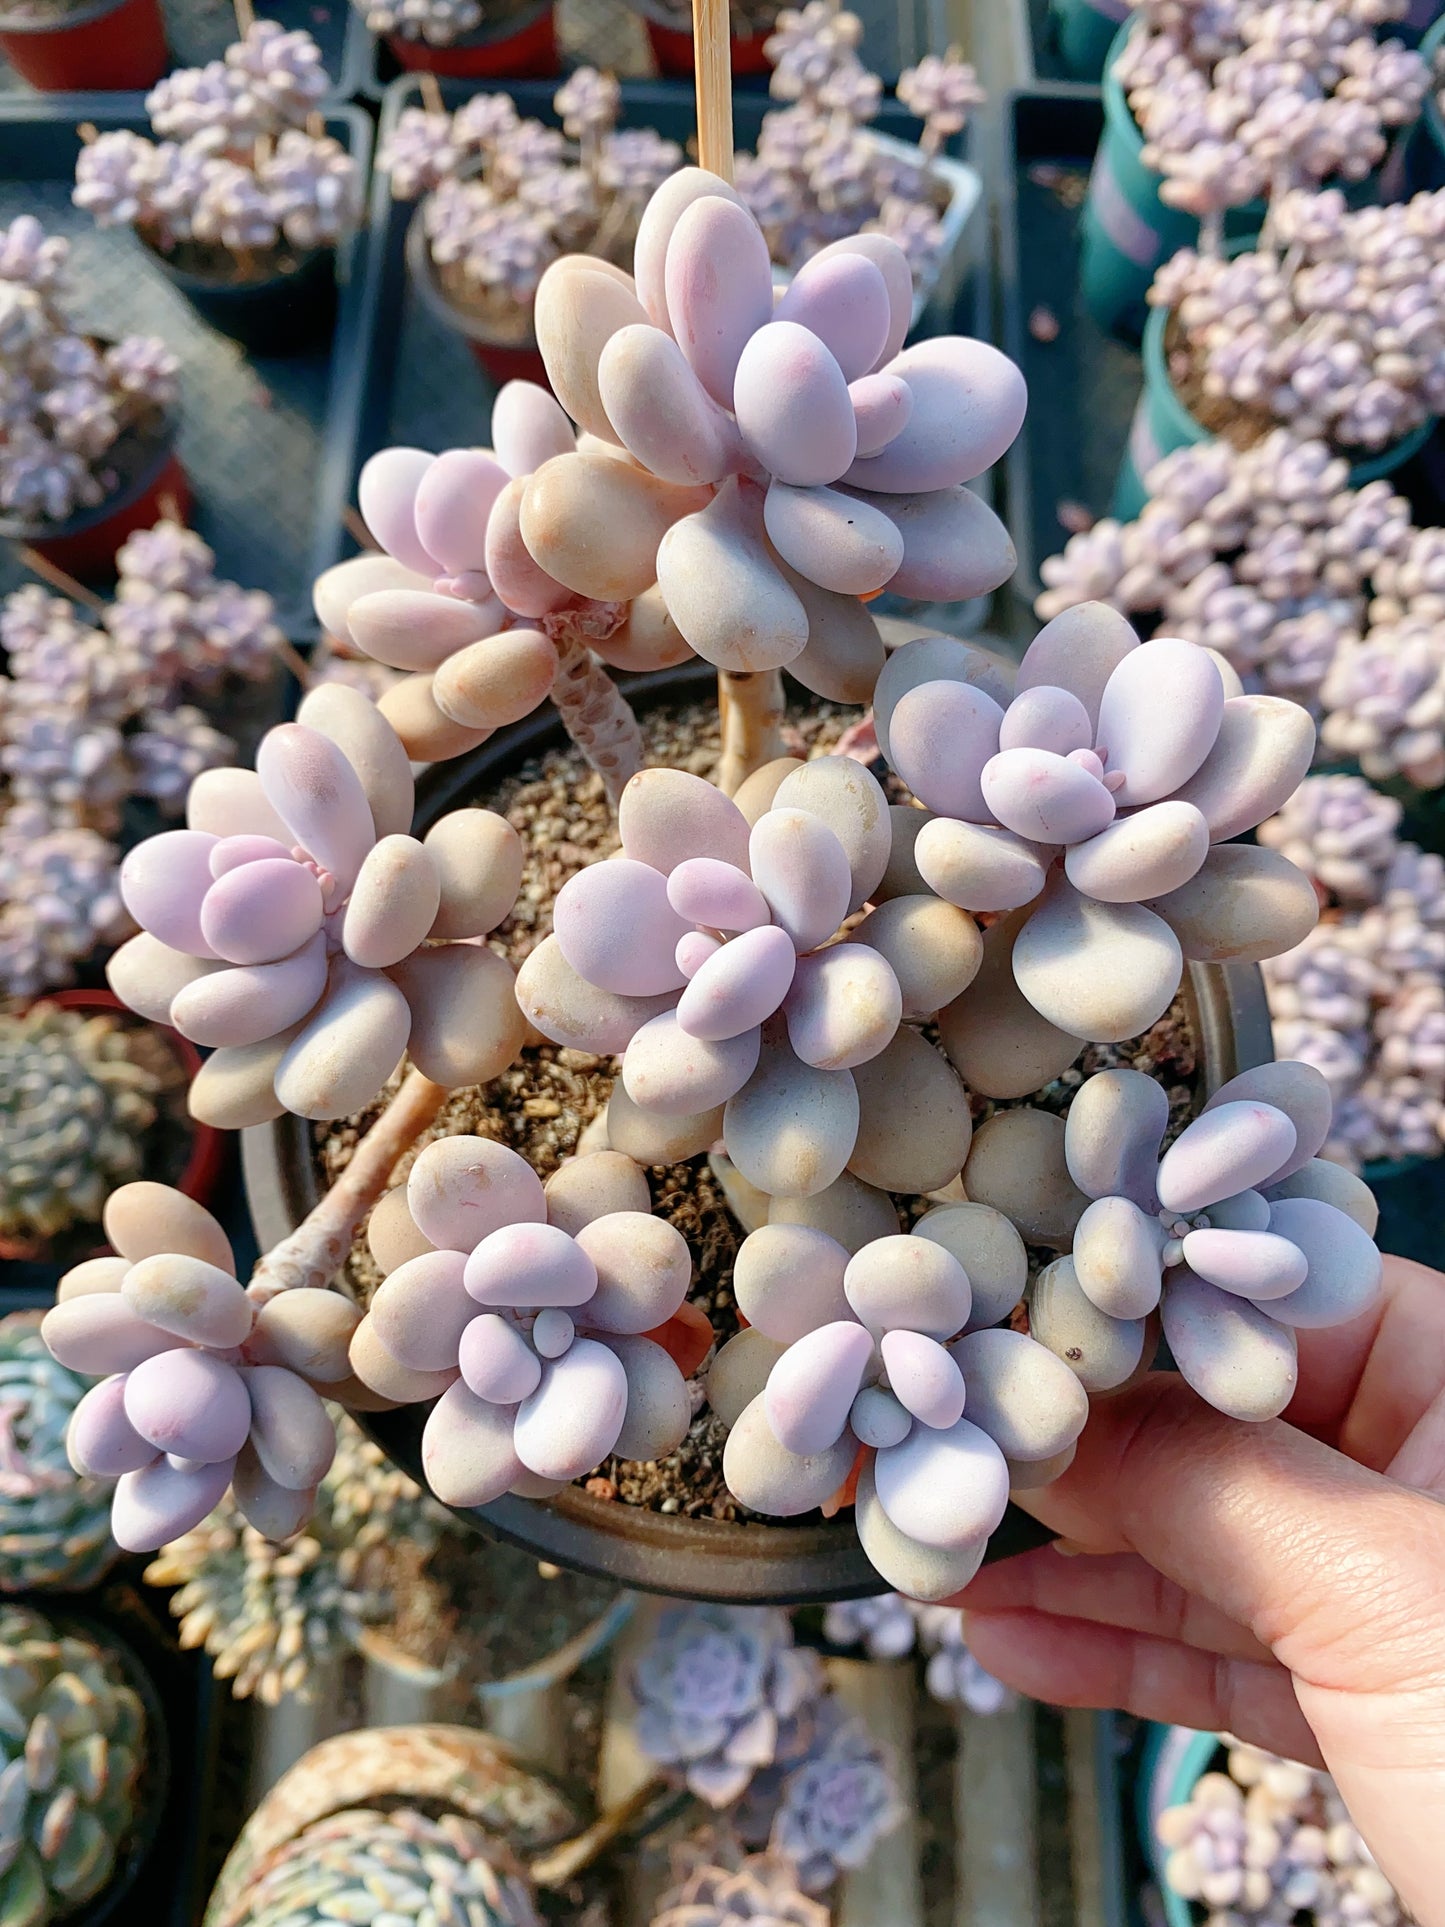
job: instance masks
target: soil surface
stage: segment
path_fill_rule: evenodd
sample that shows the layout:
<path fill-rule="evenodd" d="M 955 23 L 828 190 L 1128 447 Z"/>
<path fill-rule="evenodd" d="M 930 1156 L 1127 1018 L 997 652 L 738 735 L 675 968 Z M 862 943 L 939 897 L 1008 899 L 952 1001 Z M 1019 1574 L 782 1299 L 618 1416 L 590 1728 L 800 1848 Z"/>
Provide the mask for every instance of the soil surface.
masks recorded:
<path fill-rule="evenodd" d="M 550 932 L 554 898 L 571 875 L 619 847 L 616 827 L 595 774 L 571 747 L 549 753 L 473 802 L 504 813 L 522 838 L 526 853 L 517 907 L 490 941 L 515 966 Z M 490 1085 L 457 1091 L 397 1171 L 402 1180 L 421 1147 L 440 1136 L 471 1132 L 503 1143 L 527 1158 L 544 1180 L 574 1151 L 584 1129 L 606 1107 L 619 1061 L 542 1042 L 525 1049 L 519 1061 Z M 611 1459 L 579 1484 L 595 1497 L 666 1513 L 726 1521 L 752 1520 L 723 1484 L 721 1461 L 726 1429 L 705 1404 L 700 1378 L 691 1385 L 696 1415 L 685 1439 L 668 1459 L 644 1463 Z M 691 1301 L 706 1312 L 721 1345 L 740 1327 L 732 1290 L 732 1267 L 743 1235 L 704 1156 L 648 1172 L 654 1210 L 682 1230 L 695 1258 Z M 1134 1067 L 1161 1080 L 1170 1096 L 1170 1138 L 1183 1128 L 1195 1108 L 1196 1048 L 1182 999 L 1143 1038 L 1086 1048 L 1073 1068 L 1025 1102 L 1064 1115 L 1083 1077 L 1105 1068 Z M 720 754 L 716 710 L 711 704 L 670 711 L 654 710 L 641 717 L 647 765 L 668 764 L 711 778 Z M 799 754 L 826 752 L 858 717 L 855 709 L 816 703 L 789 716 L 788 746 Z M 388 1101 L 395 1083 L 358 1117 L 315 1127 L 318 1158 L 328 1184 L 345 1168 L 357 1140 Z M 364 1305 L 382 1278 L 366 1247 L 364 1225 L 349 1256 L 348 1277 Z M 898 1196 L 895 1201 L 906 1226 L 937 1199 Z M 974 1124 L 1008 1106 L 973 1098 Z M 1030 1249 L 1031 1273 L 1058 1254 Z M 891 775 L 885 786 L 894 801 L 908 798 Z"/>

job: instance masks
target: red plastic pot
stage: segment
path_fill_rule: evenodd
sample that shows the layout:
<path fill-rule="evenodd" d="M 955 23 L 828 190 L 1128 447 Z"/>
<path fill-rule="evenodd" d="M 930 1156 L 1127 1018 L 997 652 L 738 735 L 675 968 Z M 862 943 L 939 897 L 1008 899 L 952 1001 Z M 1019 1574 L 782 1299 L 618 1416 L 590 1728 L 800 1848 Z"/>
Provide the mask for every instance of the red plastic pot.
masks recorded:
<path fill-rule="evenodd" d="M 499 387 L 512 380 L 523 380 L 548 389 L 550 385 L 544 362 L 535 346 L 494 346 L 478 338 L 469 338 L 468 346 L 474 358 L 492 383 Z"/>
<path fill-rule="evenodd" d="M 191 1151 L 175 1187 L 197 1202 L 209 1206 L 217 1191 L 224 1166 L 226 1147 L 225 1133 L 191 1118 L 189 1125 L 192 1137 Z M 90 1013 L 117 1015 L 135 1024 L 143 1023 L 108 989 L 73 989 L 50 992 L 34 1001 Z M 151 1022 L 147 1026 L 161 1036 L 185 1071 L 188 1085 L 200 1071 L 203 1060 L 195 1045 L 171 1027 Z"/>
<path fill-rule="evenodd" d="M 448 78 L 482 78 L 541 79 L 555 77 L 560 71 L 553 5 L 548 2 L 537 15 L 517 30 L 501 38 L 493 37 L 485 27 L 446 47 L 431 46 L 426 41 L 395 35 L 387 36 L 387 47 L 399 66 L 408 71 L 425 71 Z"/>
<path fill-rule="evenodd" d="M 19 74 L 36 89 L 47 92 L 146 91 L 167 72 L 169 61 L 159 0 L 91 0 L 59 24 L 30 24 L 17 15 L 0 11 L 0 50 Z"/>
<path fill-rule="evenodd" d="M 151 527 L 166 513 L 185 523 L 194 501 L 189 479 L 174 446 L 174 425 L 170 425 L 152 460 L 130 484 L 93 509 L 80 511 L 57 530 L 27 525 L 14 518 L 0 518 L 0 535 L 21 546 L 30 548 L 80 582 L 103 581 L 115 573 L 115 556 L 131 532 Z"/>
<path fill-rule="evenodd" d="M 667 77 L 692 77 L 696 71 L 692 31 L 667 27 L 646 15 L 645 26 L 654 56 L 661 74 Z M 766 35 L 731 38 L 731 68 L 734 76 L 753 77 L 769 74 L 771 67 L 763 52 Z"/>

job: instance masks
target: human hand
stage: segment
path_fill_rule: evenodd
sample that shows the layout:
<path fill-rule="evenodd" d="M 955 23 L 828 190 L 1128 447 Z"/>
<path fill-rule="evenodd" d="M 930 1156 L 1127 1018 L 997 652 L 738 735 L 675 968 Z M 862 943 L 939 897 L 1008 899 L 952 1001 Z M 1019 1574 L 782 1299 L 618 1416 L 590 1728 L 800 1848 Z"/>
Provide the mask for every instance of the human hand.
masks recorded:
<path fill-rule="evenodd" d="M 1097 1401 L 1069 1471 L 1051 1486 L 1018 1499 L 1064 1541 L 983 1569 L 956 1601 L 966 1609 L 968 1646 L 982 1665 L 1019 1691 L 1059 1704 L 1122 1708 L 1145 1718 L 1229 1733 L 1331 1771 L 1357 1825 L 1421 1927 L 1445 1924 L 1445 1505 L 1445 1275 L 1387 1258 L 1381 1304 L 1348 1327 L 1299 1334 L 1300 1388 L 1284 1419 L 1260 1426 L 1235 1423 L 1204 1404 L 1175 1374 L 1154 1374 L 1118 1397 Z"/>

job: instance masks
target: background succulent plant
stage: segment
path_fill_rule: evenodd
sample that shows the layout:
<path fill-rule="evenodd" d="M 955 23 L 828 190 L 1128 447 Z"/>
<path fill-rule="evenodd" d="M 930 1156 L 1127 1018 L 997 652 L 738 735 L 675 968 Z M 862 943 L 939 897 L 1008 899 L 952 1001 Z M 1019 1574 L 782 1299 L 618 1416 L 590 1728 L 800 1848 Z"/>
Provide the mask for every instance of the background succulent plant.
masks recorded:
<path fill-rule="evenodd" d="M 892 1591 L 871 1598 L 831 1604 L 825 1610 L 824 1631 L 829 1642 L 842 1647 L 861 1646 L 871 1660 L 901 1659 L 919 1647 L 926 1653 L 925 1680 L 928 1692 L 939 1702 L 964 1705 L 974 1714 L 987 1715 L 1000 1711 L 1013 1696 L 974 1659 L 966 1644 L 963 1614 L 958 1608 L 921 1604 Z"/>
<path fill-rule="evenodd" d="M 706 1865 L 695 1868 L 679 1886 L 661 1900 L 651 1927 L 742 1927 L 746 1922 L 765 1921 L 781 1927 L 828 1927 L 829 1909 L 800 1890 L 794 1870 L 781 1856 L 758 1854 L 742 1858 L 735 1866 Z"/>
<path fill-rule="evenodd" d="M 5 1718 L 0 1728 L 0 1916 L 19 1927 L 48 1927 L 102 1892 L 112 1877 L 137 1814 L 137 1786 L 144 1767 L 147 1739 L 144 1707 L 113 1652 L 86 1637 L 62 1631 L 36 1611 L 0 1604 Z"/>
<path fill-rule="evenodd" d="M 65 1442 L 69 1418 L 89 1387 L 89 1379 L 67 1370 L 52 1358 L 41 1337 L 39 1312 L 14 1312 L 0 1319 L 0 1591 L 19 1592 L 50 1588 L 81 1591 L 98 1581 L 118 1554 L 109 1532 L 109 1488 L 77 1474 L 70 1465 Z"/>
<path fill-rule="evenodd" d="M 98 1221 L 108 1195 L 142 1170 L 146 1132 L 156 1119 L 160 1078 L 136 1060 L 126 1030 L 110 1015 L 92 1015 L 41 1002 L 22 1014 L 0 1014 L 0 1236 L 21 1242 L 48 1239 L 74 1225 Z"/>
<path fill-rule="evenodd" d="M 718 1809 L 734 1803 L 759 1771 L 799 1760 L 808 1748 L 812 1706 L 822 1689 L 822 1671 L 816 1656 L 795 1646 L 788 1615 L 773 1609 L 690 1605 L 664 1610 L 648 1643 L 635 1660 L 630 1678 L 637 1709 L 634 1727 L 639 1747 L 655 1763 L 676 1773 L 701 1800 Z"/>
<path fill-rule="evenodd" d="M 179 361 L 157 338 L 132 336 L 107 346 L 72 328 L 60 308 L 69 249 L 63 238 L 46 236 L 34 216 L 21 215 L 5 231 L 0 259 L 13 265 L 19 279 L 0 278 L 0 509 L 26 524 L 64 523 L 77 509 L 97 505 L 118 485 L 111 459 L 116 443 L 129 431 L 159 430 L 161 413 L 177 400 Z"/>
<path fill-rule="evenodd" d="M 273 22 L 255 21 L 219 61 L 171 73 L 147 95 L 147 109 L 158 143 L 123 129 L 101 134 L 81 149 L 73 199 L 102 226 L 131 225 L 163 253 L 185 242 L 242 254 L 287 243 L 301 250 L 334 244 L 359 214 L 361 185 L 354 157 L 313 123 L 330 85 L 317 44 L 305 31 L 286 31 Z"/>
<path fill-rule="evenodd" d="M 807 1892 L 823 1892 L 845 1872 L 862 1867 L 880 1841 L 901 1822 L 903 1811 L 894 1768 L 885 1750 L 871 1737 L 864 1722 L 829 1699 L 820 1708 L 806 1755 L 783 1778 L 768 1846 L 797 1869 L 798 1884 Z"/>
<path fill-rule="evenodd" d="M 434 1549 L 449 1518 L 346 1417 L 337 1422 L 337 1453 L 318 1490 L 315 1510 L 303 1534 L 280 1547 L 251 1527 L 230 1498 L 188 1533 L 166 1545 L 145 1571 L 148 1584 L 177 1588 L 170 1601 L 185 1649 L 204 1645 L 219 1678 L 230 1680 L 233 1695 L 274 1706 L 291 1694 L 307 1700 L 313 1689 L 312 1669 L 351 1650 L 359 1630 L 394 1611 L 393 1561 L 408 1550 L 425 1554 Z"/>

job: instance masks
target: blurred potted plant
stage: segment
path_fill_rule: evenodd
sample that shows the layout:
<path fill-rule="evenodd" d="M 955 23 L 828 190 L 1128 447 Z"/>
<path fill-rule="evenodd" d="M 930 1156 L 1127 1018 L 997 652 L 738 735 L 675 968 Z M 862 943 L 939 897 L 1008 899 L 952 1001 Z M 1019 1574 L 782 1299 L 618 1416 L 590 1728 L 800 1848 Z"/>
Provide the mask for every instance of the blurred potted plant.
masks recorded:
<path fill-rule="evenodd" d="M 169 60 L 159 0 L 9 0 L 0 11 L 0 51 L 25 81 L 45 92 L 141 91 L 155 83 L 165 71 Z"/>
<path fill-rule="evenodd" d="M 553 0 L 472 0 L 351 0 L 372 33 L 381 37 L 399 68 L 454 78 L 547 78 L 557 73 L 558 59 Z"/>

